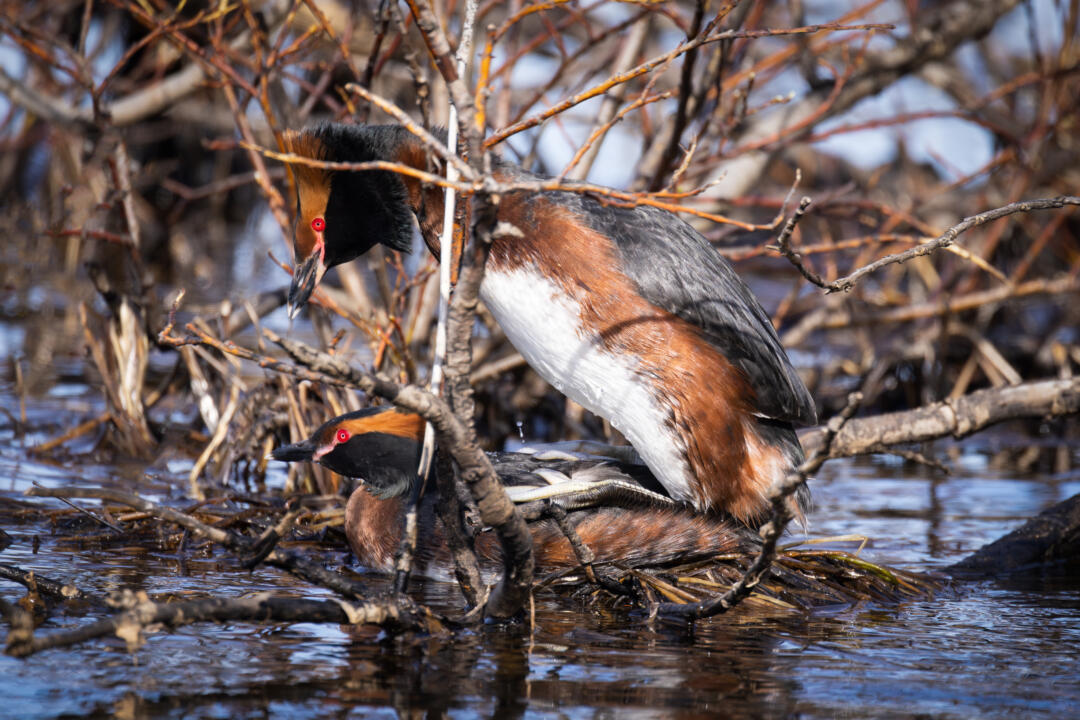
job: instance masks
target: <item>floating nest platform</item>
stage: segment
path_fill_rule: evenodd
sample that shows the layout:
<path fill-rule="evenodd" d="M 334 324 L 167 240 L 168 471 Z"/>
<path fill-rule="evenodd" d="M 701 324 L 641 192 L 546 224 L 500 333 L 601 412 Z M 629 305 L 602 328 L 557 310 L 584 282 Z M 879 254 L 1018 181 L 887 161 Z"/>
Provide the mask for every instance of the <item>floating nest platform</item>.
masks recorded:
<path fill-rule="evenodd" d="M 887 567 L 861 557 L 859 552 L 871 539 L 861 536 L 842 536 L 793 542 L 782 546 L 765 578 L 742 603 L 744 608 L 767 612 L 808 611 L 870 603 L 892 605 L 908 600 L 929 598 L 945 586 L 945 577 Z M 691 603 L 708 602 L 729 591 L 756 559 L 756 538 L 746 530 L 746 550 L 726 553 L 666 567 L 622 567 L 617 564 L 595 565 L 618 581 L 625 592 L 597 586 L 582 570 L 563 571 L 538 579 L 537 588 L 571 596 L 590 606 L 631 610 L 657 603 Z M 858 549 L 852 552 L 835 548 L 840 544 L 858 544 Z"/>
<path fill-rule="evenodd" d="M 871 562 L 855 553 L 841 550 L 789 547 L 780 552 L 765 578 L 742 603 L 745 607 L 768 611 L 802 611 L 849 606 L 869 602 L 884 604 L 895 604 L 906 600 L 931 598 L 944 584 L 943 578 L 888 567 Z M 710 601 L 728 591 L 754 561 L 756 554 L 749 552 L 728 553 L 686 564 L 663 568 L 617 568 L 621 583 L 635 587 L 647 602 L 694 603 Z M 632 608 L 634 600 L 596 587 L 583 573 L 577 571 L 541 579 L 538 585 L 569 593 L 589 603 L 598 603 L 605 606 Z"/>
<path fill-rule="evenodd" d="M 767 576 L 743 602 L 744 609 L 767 612 L 804 611 L 850 606 L 868 602 L 889 605 L 913 599 L 927 599 L 944 586 L 943 578 L 879 565 L 860 556 L 858 551 L 869 539 L 852 535 L 795 542 L 782 546 Z M 748 549 L 666 567 L 622 567 L 617 564 L 597 564 L 595 568 L 618 583 L 618 587 L 596 585 L 580 568 L 537 577 L 536 591 L 559 595 L 591 607 L 630 611 L 644 609 L 657 602 L 688 603 L 707 601 L 724 593 L 738 580 L 757 556 Z M 0 500 L 0 520 L 5 526 L 39 525 L 62 547 L 75 550 L 144 544 L 150 551 L 175 552 L 182 544 L 191 553 L 204 541 L 185 536 L 182 529 L 145 512 L 110 503 L 83 511 L 67 508 L 44 508 L 37 504 L 9 498 Z M 212 501 L 178 509 L 208 524 L 255 537 L 276 523 L 284 509 L 279 499 L 233 498 L 230 509 Z M 295 550 L 311 549 L 313 555 L 325 559 L 327 551 L 343 551 L 347 547 L 342 528 L 343 513 L 337 498 L 324 496 L 305 499 L 305 504 L 316 506 L 283 541 Z M 835 549 L 837 544 L 860 544 L 855 552 Z M 249 505 L 245 509 L 235 510 L 236 501 Z M 748 547 L 754 538 L 747 532 Z M 102 525 L 105 517 L 113 527 Z"/>

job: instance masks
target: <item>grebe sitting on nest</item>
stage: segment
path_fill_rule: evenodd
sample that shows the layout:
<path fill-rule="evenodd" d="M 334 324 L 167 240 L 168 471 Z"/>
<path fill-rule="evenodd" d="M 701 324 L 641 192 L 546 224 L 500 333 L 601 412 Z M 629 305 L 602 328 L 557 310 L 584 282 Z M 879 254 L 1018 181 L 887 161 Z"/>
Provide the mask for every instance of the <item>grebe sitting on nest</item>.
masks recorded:
<path fill-rule="evenodd" d="M 595 553 L 597 562 L 619 562 L 628 566 L 663 565 L 710 557 L 747 544 L 746 533 L 715 514 L 702 514 L 663 495 L 661 486 L 642 467 L 602 460 L 588 460 L 517 453 L 498 453 L 491 456 L 497 473 L 515 502 L 549 499 L 568 510 L 568 518 L 585 544 Z M 351 495 L 346 506 L 345 531 L 353 553 L 364 567 L 391 573 L 404 524 L 404 514 L 417 471 L 425 426 L 421 417 L 392 407 L 377 407 L 346 414 L 326 422 L 305 441 L 275 449 L 272 454 L 276 460 L 317 462 L 339 474 L 363 480 Z M 435 511 L 436 492 L 427 492 L 421 504 L 415 570 L 419 574 L 442 579 L 452 577 L 452 564 Z M 578 567 L 578 561 L 560 528 L 549 519 L 529 523 L 537 569 L 547 571 Z M 474 541 L 481 565 L 491 572 L 501 567 L 500 545 L 491 532 L 479 532 Z"/>

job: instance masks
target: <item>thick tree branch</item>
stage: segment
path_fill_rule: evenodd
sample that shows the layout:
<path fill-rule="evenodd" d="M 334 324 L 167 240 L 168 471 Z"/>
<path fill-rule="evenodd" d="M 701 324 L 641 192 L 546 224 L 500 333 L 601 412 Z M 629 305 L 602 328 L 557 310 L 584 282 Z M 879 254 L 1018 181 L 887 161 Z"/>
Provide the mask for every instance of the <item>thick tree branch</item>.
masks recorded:
<path fill-rule="evenodd" d="M 472 360 L 472 334 L 480 287 L 491 243 L 498 237 L 521 236 L 520 230 L 504 223 L 496 223 L 497 198 L 477 198 L 473 203 L 478 222 L 472 242 L 466 247 L 461 276 L 449 307 L 446 374 L 447 391 L 455 414 L 468 430 L 470 443 L 476 443 L 474 424 L 475 406 L 470 375 Z M 524 520 L 500 484 L 492 487 L 485 480 L 463 469 L 462 476 L 471 489 L 485 524 L 492 524 L 488 517 L 497 518 L 503 529 L 499 535 L 503 552 L 504 578 L 489 600 L 489 613 L 497 617 L 508 617 L 524 607 L 531 589 L 534 567 L 531 536 Z"/>
<path fill-rule="evenodd" d="M 444 189 L 443 225 L 440 242 L 439 265 L 439 293 L 435 348 L 428 388 L 449 398 L 451 409 L 455 406 L 453 395 L 443 386 L 444 366 L 446 362 L 450 295 L 455 254 L 460 254 L 454 231 L 457 203 L 455 190 L 449 186 Z M 405 516 L 405 528 L 398 557 L 395 587 L 403 592 L 410 571 L 417 541 L 418 505 L 433 464 L 436 436 L 432 424 L 426 423 L 416 486 Z M 452 473 L 443 477 L 442 486 L 454 485 L 454 492 L 445 497 L 446 508 L 440 503 L 448 545 L 454 547 L 455 571 L 462 583 L 461 588 L 468 601 L 473 605 L 478 585 L 472 581 L 479 578 L 478 564 L 471 546 L 461 532 L 461 527 L 450 506 L 457 498 L 456 490 L 457 478 Z M 446 174 L 448 182 L 456 180 L 459 174 L 475 178 L 471 167 L 457 156 L 459 127 L 457 107 L 450 103 L 446 153 Z M 466 0 L 462 34 L 457 52 L 455 69 L 458 75 L 466 74 L 479 0 Z M 434 138 L 421 129 L 416 129 L 406 114 L 385 100 L 383 109 L 393 115 L 430 146 Z M 459 419 L 469 430 L 473 430 L 473 415 L 455 409 Z M 468 239 L 468 228 L 461 226 L 459 238 Z M 468 321 L 471 328 L 473 319 L 471 315 Z"/>
<path fill-rule="evenodd" d="M 454 447 L 447 447 L 443 448 L 450 452 L 461 471 L 461 475 L 478 506 L 483 522 L 496 528 L 503 551 L 504 577 L 487 602 L 486 613 L 494 618 L 508 618 L 523 609 L 532 584 L 533 564 L 531 538 L 523 519 L 509 499 L 485 457 L 483 464 L 461 462 Z M 472 390 L 467 376 L 471 367 L 471 337 L 480 283 L 491 237 L 472 237 L 468 228 L 463 228 L 467 242 L 463 252 L 467 263 L 450 305 L 447 321 L 447 387 L 450 406 L 464 435 L 463 443 L 476 450 Z M 488 165 L 481 142 L 481 129 L 477 127 L 473 98 L 459 72 L 441 25 L 428 0 L 407 0 L 409 6 L 433 59 L 449 89 L 470 164 L 482 173 L 486 186 L 492 179 L 483 169 Z M 485 189 L 473 198 L 473 211 L 480 217 L 490 210 L 492 219 L 498 199 Z M 463 33 L 463 46 L 470 47 L 472 25 L 467 21 Z M 475 11 L 476 4 L 467 3 L 467 16 Z M 481 221 L 478 226 L 493 224 L 493 219 L 488 223 Z M 448 240 L 444 232 L 443 247 Z"/>
<path fill-rule="evenodd" d="M 1080 378 L 1062 380 L 1049 380 L 1025 383 L 1020 385 L 981 390 L 953 399 L 939 402 L 912 410 L 854 419 L 847 423 L 832 442 L 828 457 L 834 458 L 867 453 L 883 446 L 923 442 L 944 437 L 962 438 L 997 423 L 1015 419 L 1063 416 L 1080 412 Z M 823 428 L 814 428 L 800 433 L 800 441 L 808 454 L 815 453 L 822 447 L 827 433 Z"/>
<path fill-rule="evenodd" d="M 463 506 L 458 494 L 458 483 L 452 466 L 446 454 L 438 453 L 435 459 L 435 477 L 440 499 L 436 508 L 445 532 L 447 544 L 454 561 L 456 579 L 468 605 L 475 608 L 480 601 L 483 582 L 475 552 L 473 538 L 465 526 Z"/>
<path fill-rule="evenodd" d="M 14 565 L 0 564 L 0 579 L 5 579 L 18 583 L 31 590 L 64 600 L 85 598 L 85 593 L 72 584 L 66 584 L 43 577 L 32 571 L 26 571 Z"/>
<path fill-rule="evenodd" d="M 968 557 L 947 569 L 955 576 L 974 578 L 1001 575 L 1047 565 L 1051 563 L 1075 560 L 1080 552 L 1080 493 L 1044 511 L 1020 527 L 995 541 L 984 546 Z"/>

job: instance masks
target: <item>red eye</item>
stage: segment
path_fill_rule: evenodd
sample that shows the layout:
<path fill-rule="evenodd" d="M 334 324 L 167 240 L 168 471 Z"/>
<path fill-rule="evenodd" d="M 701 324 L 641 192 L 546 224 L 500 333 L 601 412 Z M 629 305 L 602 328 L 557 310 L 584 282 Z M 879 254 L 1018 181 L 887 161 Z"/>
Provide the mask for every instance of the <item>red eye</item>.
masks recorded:
<path fill-rule="evenodd" d="M 338 443 L 344 443 L 348 441 L 350 437 L 350 433 L 346 429 L 342 428 L 337 431 L 336 435 L 336 439 Z"/>
<path fill-rule="evenodd" d="M 324 219 L 320 217 L 315 217 L 311 223 L 311 227 L 317 232 L 322 232 L 325 228 L 325 223 Z"/>

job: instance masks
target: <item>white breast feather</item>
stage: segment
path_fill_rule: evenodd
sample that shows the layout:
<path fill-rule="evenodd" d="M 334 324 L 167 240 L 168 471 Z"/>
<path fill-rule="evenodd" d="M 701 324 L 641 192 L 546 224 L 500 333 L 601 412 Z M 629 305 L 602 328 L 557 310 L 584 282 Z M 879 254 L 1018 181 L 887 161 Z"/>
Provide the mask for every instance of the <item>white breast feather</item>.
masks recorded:
<path fill-rule="evenodd" d="M 668 413 L 636 372 L 637 358 L 606 352 L 595 333 L 587 332 L 582 326 L 580 305 L 533 267 L 504 272 L 487 271 L 481 287 L 481 297 L 513 345 L 533 368 L 558 390 L 591 411 L 607 419 L 630 441 L 652 471 L 674 498 L 692 502 L 697 499 L 690 494 L 690 475 L 683 444 L 668 425 Z"/>

